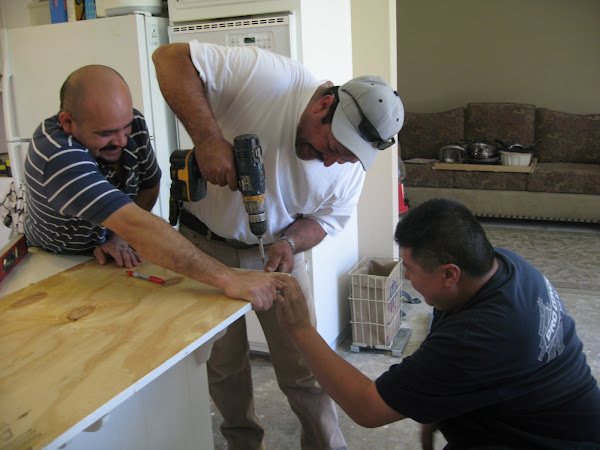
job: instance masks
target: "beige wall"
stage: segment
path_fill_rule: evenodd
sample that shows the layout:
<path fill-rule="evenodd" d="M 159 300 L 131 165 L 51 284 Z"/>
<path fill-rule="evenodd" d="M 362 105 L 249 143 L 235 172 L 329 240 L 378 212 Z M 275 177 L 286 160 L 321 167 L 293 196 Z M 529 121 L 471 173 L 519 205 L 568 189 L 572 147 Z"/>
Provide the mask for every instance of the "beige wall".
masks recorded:
<path fill-rule="evenodd" d="M 393 236 L 398 217 L 397 144 L 378 154 L 375 162 L 367 173 L 364 186 L 357 209 L 359 244 L 359 257 L 381 257 L 394 258 L 399 256 L 398 246 L 394 244 Z M 396 88 L 397 67 L 396 56 L 396 0 L 351 0 L 353 77 L 370 74 L 380 76 Z"/>
<path fill-rule="evenodd" d="M 407 111 L 418 112 L 442 111 L 473 102 L 483 101 L 527 103 L 571 113 L 600 113 L 600 0 L 397 0 L 398 38 L 398 89 Z"/>

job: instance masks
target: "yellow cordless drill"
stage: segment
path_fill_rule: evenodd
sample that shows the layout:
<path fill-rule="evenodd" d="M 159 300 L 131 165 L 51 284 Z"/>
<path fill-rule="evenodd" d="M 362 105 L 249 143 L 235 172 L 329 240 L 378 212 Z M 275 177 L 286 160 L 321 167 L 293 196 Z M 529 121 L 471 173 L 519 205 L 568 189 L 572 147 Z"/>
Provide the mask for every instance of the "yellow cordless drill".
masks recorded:
<path fill-rule="evenodd" d="M 257 134 L 245 134 L 235 137 L 234 142 L 234 153 L 239 189 L 242 195 L 243 203 L 249 218 L 250 231 L 259 238 L 259 247 L 262 261 L 265 262 L 265 257 L 262 237 L 266 231 L 265 198 L 265 174 L 261 147 Z M 200 173 L 193 150 L 175 150 L 170 157 L 170 170 L 171 180 L 169 222 L 173 225 L 177 224 L 183 202 L 194 202 L 203 199 L 206 195 L 206 181 Z"/>

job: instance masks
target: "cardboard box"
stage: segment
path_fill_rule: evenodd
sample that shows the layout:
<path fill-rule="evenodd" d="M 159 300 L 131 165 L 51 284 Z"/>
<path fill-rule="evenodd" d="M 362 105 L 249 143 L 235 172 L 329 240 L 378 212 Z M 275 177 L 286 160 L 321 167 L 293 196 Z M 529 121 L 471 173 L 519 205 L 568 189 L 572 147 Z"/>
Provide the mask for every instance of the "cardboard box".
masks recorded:
<path fill-rule="evenodd" d="M 353 345 L 363 347 L 371 347 L 383 349 L 390 348 L 401 324 L 402 296 L 402 265 L 400 260 L 367 257 L 362 259 L 349 273 L 351 278 L 350 301 Z"/>
<path fill-rule="evenodd" d="M 386 350 L 390 349 L 394 343 L 394 339 L 399 331 L 401 324 L 401 315 L 399 312 L 389 325 L 384 325 L 362 322 L 353 322 L 352 325 L 353 346 L 362 347 L 366 347 Z"/>

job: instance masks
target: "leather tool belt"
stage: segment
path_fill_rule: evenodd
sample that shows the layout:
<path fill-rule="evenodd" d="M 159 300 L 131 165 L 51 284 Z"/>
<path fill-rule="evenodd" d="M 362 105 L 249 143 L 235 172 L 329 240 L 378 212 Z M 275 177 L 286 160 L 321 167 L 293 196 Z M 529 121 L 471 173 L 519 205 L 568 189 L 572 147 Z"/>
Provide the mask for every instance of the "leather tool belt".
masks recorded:
<path fill-rule="evenodd" d="M 180 224 L 197 233 L 209 240 L 221 242 L 233 248 L 240 249 L 246 249 L 255 247 L 259 244 L 247 244 L 237 240 L 224 238 L 214 233 L 202 222 L 195 216 L 184 209 L 182 209 L 180 213 L 180 219 L 179 217 Z"/>

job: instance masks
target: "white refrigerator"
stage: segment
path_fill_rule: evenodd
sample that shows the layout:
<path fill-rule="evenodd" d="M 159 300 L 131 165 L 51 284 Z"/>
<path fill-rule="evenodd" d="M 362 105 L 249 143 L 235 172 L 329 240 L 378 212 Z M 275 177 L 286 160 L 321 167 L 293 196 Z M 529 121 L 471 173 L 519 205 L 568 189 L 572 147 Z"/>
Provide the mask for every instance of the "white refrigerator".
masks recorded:
<path fill-rule="evenodd" d="M 176 148 L 175 117 L 162 97 L 156 78 L 151 56 L 155 48 L 168 42 L 168 19 L 141 14 L 133 14 L 99 19 L 11 29 L 5 29 L 3 39 L 3 70 L 2 91 L 6 137 L 14 180 L 18 183 L 23 183 L 23 164 L 32 134 L 41 121 L 59 111 L 59 90 L 67 76 L 77 68 L 90 64 L 102 64 L 112 67 L 122 75 L 130 87 L 134 106 L 144 114 L 149 128 L 152 144 L 162 171 L 160 195 L 153 212 L 168 220 L 169 190 L 170 186 L 169 167 L 169 155 Z"/>

